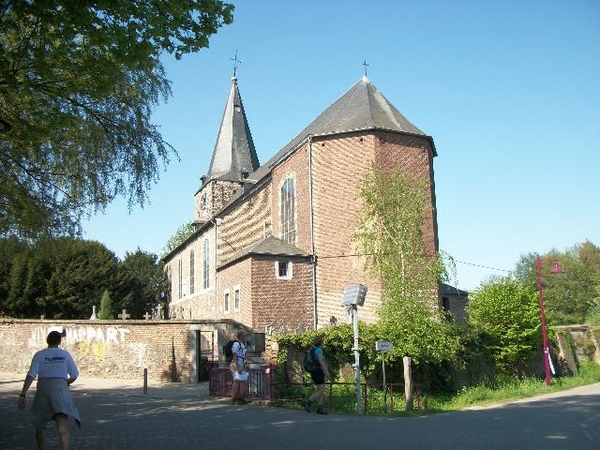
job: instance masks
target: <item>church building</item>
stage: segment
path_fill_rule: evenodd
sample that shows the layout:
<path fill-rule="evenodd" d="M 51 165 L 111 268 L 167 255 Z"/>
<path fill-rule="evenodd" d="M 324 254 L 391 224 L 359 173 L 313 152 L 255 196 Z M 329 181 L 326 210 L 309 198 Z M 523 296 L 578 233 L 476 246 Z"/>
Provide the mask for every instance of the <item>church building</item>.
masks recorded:
<path fill-rule="evenodd" d="M 364 284 L 368 289 L 364 306 L 359 309 L 360 320 L 376 322 L 382 284 L 365 271 L 365 258 L 359 255 L 351 238 L 356 229 L 360 198 L 360 181 L 371 166 L 401 168 L 411 179 L 428 181 L 430 207 L 425 209 L 423 231 L 426 252 L 433 255 L 438 249 L 438 240 L 433 162 L 436 152 L 433 139 L 407 120 L 364 76 L 286 145 L 261 165 L 258 159 L 236 79 L 234 75 L 209 167 L 194 197 L 194 233 L 163 258 L 171 285 L 170 319 L 232 321 L 256 332 L 274 334 L 312 330 L 347 320 L 347 311 L 340 304 L 346 286 Z"/>

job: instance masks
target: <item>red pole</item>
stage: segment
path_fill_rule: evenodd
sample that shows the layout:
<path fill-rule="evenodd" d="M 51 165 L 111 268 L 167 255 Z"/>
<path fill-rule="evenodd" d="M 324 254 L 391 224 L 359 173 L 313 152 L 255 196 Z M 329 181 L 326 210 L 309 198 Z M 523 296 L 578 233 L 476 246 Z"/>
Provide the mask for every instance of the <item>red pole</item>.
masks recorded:
<path fill-rule="evenodd" d="M 547 333 L 546 320 L 544 306 L 543 293 L 543 289 L 541 279 L 541 261 L 538 255 L 536 255 L 537 277 L 539 296 L 540 309 L 541 317 L 542 335 L 543 345 L 543 354 L 545 373 L 545 380 L 547 387 L 551 386 L 551 381 L 549 361 L 549 351 Z"/>

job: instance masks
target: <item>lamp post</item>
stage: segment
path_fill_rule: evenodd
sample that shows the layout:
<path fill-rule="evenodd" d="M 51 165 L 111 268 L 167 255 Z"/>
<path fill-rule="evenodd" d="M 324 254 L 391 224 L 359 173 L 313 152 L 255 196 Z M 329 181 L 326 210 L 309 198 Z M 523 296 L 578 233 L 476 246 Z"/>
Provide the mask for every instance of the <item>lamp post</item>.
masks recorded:
<path fill-rule="evenodd" d="M 550 356 L 548 342 L 546 321 L 543 294 L 543 288 L 541 278 L 541 271 L 542 261 L 538 255 L 536 255 L 537 280 L 538 286 L 540 308 L 542 332 L 543 350 L 543 356 L 545 372 L 545 382 L 548 387 L 551 386 L 550 365 Z M 555 274 L 564 273 L 564 270 L 559 265 L 557 259 L 552 259 L 554 262 L 554 266 L 550 273 Z"/>
<path fill-rule="evenodd" d="M 363 306 L 367 291 L 367 287 L 363 285 L 357 284 L 355 285 L 351 285 L 346 288 L 343 295 L 341 305 L 346 308 L 351 315 L 353 324 L 354 339 L 353 344 L 353 348 L 355 359 L 354 367 L 355 371 L 356 393 L 356 412 L 359 416 L 361 412 L 361 386 L 360 363 L 358 317 L 358 306 Z"/>

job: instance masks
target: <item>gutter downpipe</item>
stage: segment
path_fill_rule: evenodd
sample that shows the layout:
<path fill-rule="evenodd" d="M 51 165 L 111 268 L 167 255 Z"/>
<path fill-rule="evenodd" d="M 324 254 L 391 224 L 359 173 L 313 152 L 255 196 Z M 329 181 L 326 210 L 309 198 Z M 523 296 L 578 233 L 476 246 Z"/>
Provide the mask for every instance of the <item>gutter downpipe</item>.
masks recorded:
<path fill-rule="evenodd" d="M 218 255 L 218 226 L 221 221 L 221 219 L 216 216 L 213 220 L 215 231 L 214 257 L 214 287 L 215 291 L 214 312 L 214 318 L 218 320 L 218 302 L 219 298 L 218 293 L 218 275 L 217 271 Z"/>
<path fill-rule="evenodd" d="M 313 184 L 312 161 L 312 135 L 308 135 L 308 171 L 309 181 L 308 185 L 309 191 L 310 225 L 311 250 L 313 269 L 313 278 L 312 282 L 313 286 L 313 324 L 315 331 L 318 325 L 317 302 L 317 261 L 315 253 L 314 226 L 313 195 Z"/>

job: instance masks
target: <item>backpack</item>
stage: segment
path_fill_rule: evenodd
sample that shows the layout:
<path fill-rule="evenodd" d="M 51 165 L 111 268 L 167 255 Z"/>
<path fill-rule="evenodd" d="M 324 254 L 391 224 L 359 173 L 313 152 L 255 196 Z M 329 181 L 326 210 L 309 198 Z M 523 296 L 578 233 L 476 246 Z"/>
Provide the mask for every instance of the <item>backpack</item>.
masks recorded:
<path fill-rule="evenodd" d="M 308 372 L 312 372 L 320 368 L 320 365 L 316 357 L 315 352 L 316 347 L 312 346 L 305 351 L 304 359 L 303 364 L 304 370 Z"/>
<path fill-rule="evenodd" d="M 223 353 L 225 357 L 225 361 L 228 363 L 232 362 L 233 358 L 233 356 L 232 347 L 235 342 L 239 342 L 236 340 L 229 340 L 223 347 Z"/>

